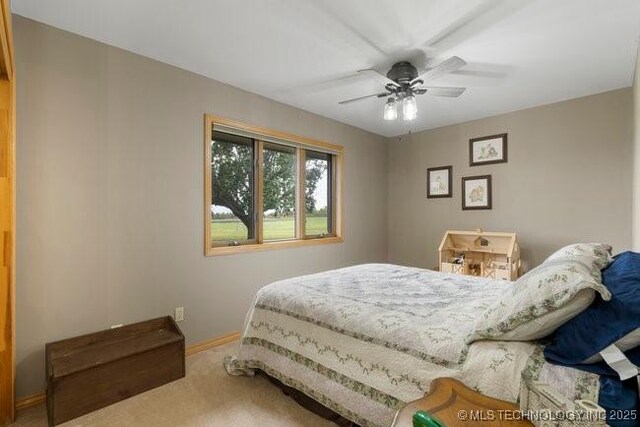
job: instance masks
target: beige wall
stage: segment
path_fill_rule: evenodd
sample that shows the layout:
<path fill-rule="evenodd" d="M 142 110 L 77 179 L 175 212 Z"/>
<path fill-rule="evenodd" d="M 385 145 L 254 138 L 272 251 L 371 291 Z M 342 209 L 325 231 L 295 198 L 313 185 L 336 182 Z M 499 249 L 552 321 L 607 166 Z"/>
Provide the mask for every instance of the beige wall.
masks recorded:
<path fill-rule="evenodd" d="M 18 74 L 18 148 L 17 395 L 26 396 L 44 388 L 43 351 L 45 342 L 129 322 L 172 313 L 173 307 L 184 306 L 186 321 L 180 324 L 190 344 L 240 329 L 254 292 L 265 284 L 278 279 L 363 262 L 385 261 L 387 244 L 387 154 L 383 138 L 160 63 L 16 16 L 14 24 Z M 209 258 L 203 257 L 203 154 L 203 116 L 205 111 L 345 146 L 345 243 L 339 244 Z"/>
<path fill-rule="evenodd" d="M 524 260 L 531 266 L 540 262 L 555 249 L 567 243 L 579 241 L 609 241 L 618 252 L 631 247 L 632 111 L 631 88 L 615 91 L 422 132 L 391 141 L 389 145 L 389 258 L 391 262 L 427 267 L 437 266 L 437 249 L 445 229 L 477 229 L 518 232 Z M 468 166 L 468 139 L 503 132 L 509 133 L 508 163 L 473 167 Z M 493 175 L 493 211 L 461 211 L 461 176 Z M 426 168 L 453 164 L 453 199 L 426 199 Z"/>
<path fill-rule="evenodd" d="M 633 87 L 633 100 L 634 154 L 634 168 L 633 191 L 633 249 L 640 252 L 640 45 L 639 47 L 636 62 Z"/>

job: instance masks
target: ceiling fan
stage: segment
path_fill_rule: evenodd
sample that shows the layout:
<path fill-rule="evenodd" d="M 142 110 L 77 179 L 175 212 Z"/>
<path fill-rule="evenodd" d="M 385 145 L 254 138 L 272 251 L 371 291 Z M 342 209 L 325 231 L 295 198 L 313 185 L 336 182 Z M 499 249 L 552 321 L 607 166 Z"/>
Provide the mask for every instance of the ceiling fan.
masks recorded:
<path fill-rule="evenodd" d="M 398 102 L 402 103 L 403 120 L 407 121 L 415 119 L 417 115 L 417 106 L 415 95 L 421 95 L 428 93 L 435 96 L 458 97 L 464 92 L 466 88 L 460 87 L 445 87 L 423 86 L 427 82 L 463 67 L 467 63 L 456 55 L 419 75 L 415 66 L 406 61 L 395 63 L 385 76 L 374 69 L 366 69 L 357 71 L 374 78 L 384 85 L 385 91 L 338 102 L 343 105 L 369 98 L 376 97 L 380 98 L 388 97 L 384 110 L 384 120 L 394 120 L 398 118 L 397 107 Z"/>

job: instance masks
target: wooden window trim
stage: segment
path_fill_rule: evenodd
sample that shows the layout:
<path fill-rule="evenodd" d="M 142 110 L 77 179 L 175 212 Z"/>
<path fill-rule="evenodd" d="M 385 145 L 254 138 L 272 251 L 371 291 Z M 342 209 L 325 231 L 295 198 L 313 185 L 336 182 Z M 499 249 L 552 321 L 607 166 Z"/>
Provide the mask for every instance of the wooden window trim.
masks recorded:
<path fill-rule="evenodd" d="M 343 220 L 343 175 L 344 147 L 301 136 L 257 126 L 226 118 L 205 113 L 204 138 L 204 250 L 206 256 L 224 255 L 278 249 L 317 245 L 340 243 L 344 241 L 343 234 L 344 227 Z M 247 243 L 236 246 L 222 246 L 212 245 L 211 238 L 211 203 L 212 197 L 211 174 L 211 149 L 210 144 L 213 128 L 215 124 L 251 133 L 255 135 L 257 150 L 257 162 L 261 165 L 257 170 L 258 182 L 254 185 L 256 192 L 256 243 Z M 273 138 L 289 142 L 296 145 L 297 164 L 296 209 L 296 238 L 291 240 L 263 241 L 263 208 L 263 178 L 262 163 L 264 142 L 261 138 Z M 330 236 L 322 237 L 312 236 L 306 237 L 304 233 L 305 214 L 303 205 L 305 177 L 304 175 L 305 147 L 333 154 L 332 171 L 332 188 L 334 205 L 332 209 L 332 222 L 334 229 Z"/>

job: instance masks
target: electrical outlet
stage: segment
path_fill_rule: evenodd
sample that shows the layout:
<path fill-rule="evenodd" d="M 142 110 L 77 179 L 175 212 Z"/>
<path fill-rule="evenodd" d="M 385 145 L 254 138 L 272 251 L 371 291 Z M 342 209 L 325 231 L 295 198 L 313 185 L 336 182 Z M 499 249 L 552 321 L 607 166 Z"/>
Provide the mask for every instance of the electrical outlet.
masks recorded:
<path fill-rule="evenodd" d="M 179 322 L 184 321 L 184 307 L 178 307 L 174 309 L 174 318 L 176 322 Z"/>

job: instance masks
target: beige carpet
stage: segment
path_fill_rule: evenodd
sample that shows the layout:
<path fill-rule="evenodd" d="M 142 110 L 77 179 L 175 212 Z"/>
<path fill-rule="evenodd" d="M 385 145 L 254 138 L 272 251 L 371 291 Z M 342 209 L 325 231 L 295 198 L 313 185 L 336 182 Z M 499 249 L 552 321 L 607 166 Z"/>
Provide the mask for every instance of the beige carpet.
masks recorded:
<path fill-rule="evenodd" d="M 265 377 L 232 377 L 227 375 L 222 365 L 223 357 L 233 351 L 237 345 L 235 342 L 196 354 L 187 358 L 187 374 L 185 378 L 123 401 L 63 424 L 65 426 L 227 426 L 235 427 L 262 426 L 286 427 L 290 426 L 319 427 L 335 427 L 335 424 L 323 419 L 304 409 L 274 386 Z M 43 404 L 18 413 L 17 421 L 10 426 L 46 426 L 46 410 Z"/>

